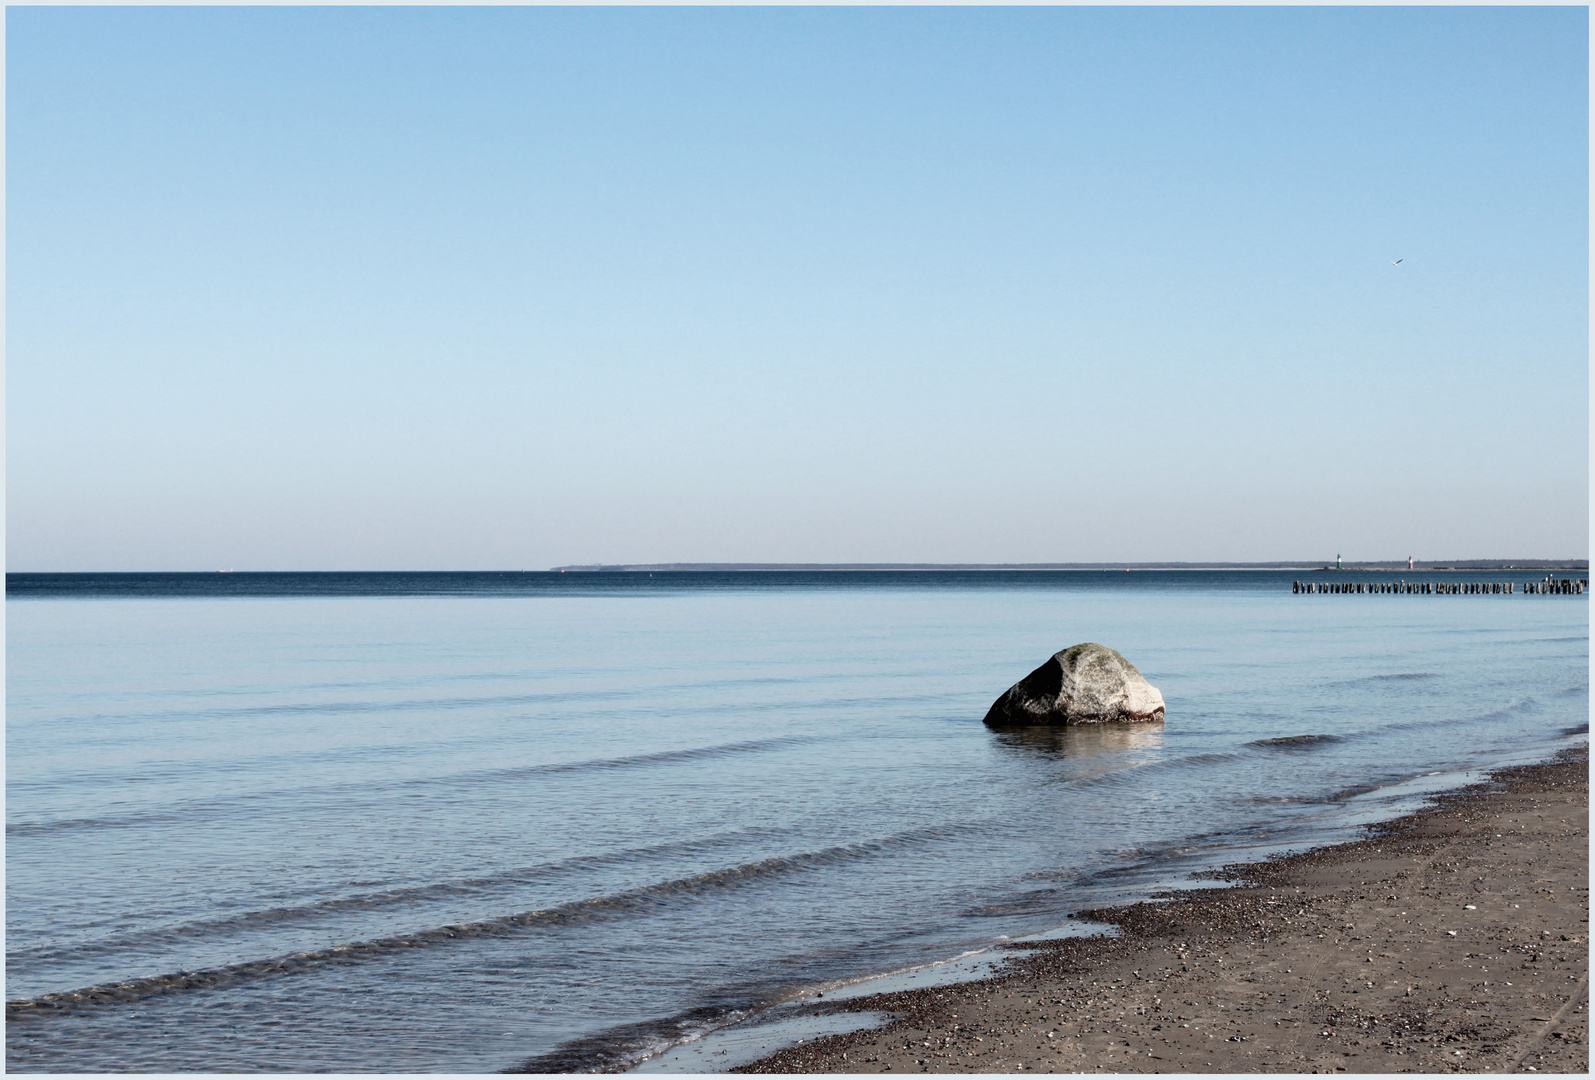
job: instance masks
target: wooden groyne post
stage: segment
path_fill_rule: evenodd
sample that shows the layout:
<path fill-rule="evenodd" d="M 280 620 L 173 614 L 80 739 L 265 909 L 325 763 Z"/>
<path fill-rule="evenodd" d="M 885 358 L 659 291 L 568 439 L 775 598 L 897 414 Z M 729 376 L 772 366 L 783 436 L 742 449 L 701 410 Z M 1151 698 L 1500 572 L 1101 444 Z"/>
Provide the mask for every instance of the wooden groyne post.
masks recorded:
<path fill-rule="evenodd" d="M 1415 582 L 1341 581 L 1304 582 L 1296 579 L 1292 584 L 1293 594 L 1320 595 L 1514 595 L 1517 591 L 1517 582 L 1465 582 L 1429 581 Z M 1588 579 L 1559 579 L 1548 577 L 1540 581 L 1523 583 L 1522 595 L 1583 595 L 1588 587 Z"/>

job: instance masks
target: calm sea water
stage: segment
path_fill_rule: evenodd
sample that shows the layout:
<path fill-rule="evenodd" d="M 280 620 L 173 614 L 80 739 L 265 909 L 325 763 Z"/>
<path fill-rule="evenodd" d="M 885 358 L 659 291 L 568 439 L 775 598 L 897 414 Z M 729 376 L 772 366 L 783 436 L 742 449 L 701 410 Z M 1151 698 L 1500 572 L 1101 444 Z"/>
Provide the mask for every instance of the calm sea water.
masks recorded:
<path fill-rule="evenodd" d="M 1079 908 L 1161 887 L 1198 868 L 1345 834 L 1479 768 L 1539 757 L 1588 738 L 1588 610 L 1585 596 L 1292 596 L 1289 572 L 1061 572 L 1000 574 L 233 575 L 10 578 L 8 598 L 7 1000 L 99 987 L 71 1008 L 10 1010 L 6 1065 L 13 1070 L 422 1070 L 577 1069 L 628 1061 L 791 994 L 1057 927 Z M 1055 650 L 1088 639 L 1121 649 L 1166 696 L 1166 723 L 1132 728 L 993 731 L 980 722 L 991 701 Z M 1524 581 L 1534 573 L 1434 576 Z"/>

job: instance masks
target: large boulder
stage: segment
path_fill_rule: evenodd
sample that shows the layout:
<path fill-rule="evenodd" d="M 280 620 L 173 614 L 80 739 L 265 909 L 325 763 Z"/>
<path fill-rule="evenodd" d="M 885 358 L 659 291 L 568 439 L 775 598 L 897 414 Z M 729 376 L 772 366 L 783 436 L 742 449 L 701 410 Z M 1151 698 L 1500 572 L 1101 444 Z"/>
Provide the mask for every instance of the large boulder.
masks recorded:
<path fill-rule="evenodd" d="M 1119 652 L 1096 643 L 1081 643 L 1059 652 L 1007 691 L 993 704 L 984 721 L 992 725 L 1075 724 L 1160 721 L 1164 718 L 1165 704 L 1161 694 Z"/>

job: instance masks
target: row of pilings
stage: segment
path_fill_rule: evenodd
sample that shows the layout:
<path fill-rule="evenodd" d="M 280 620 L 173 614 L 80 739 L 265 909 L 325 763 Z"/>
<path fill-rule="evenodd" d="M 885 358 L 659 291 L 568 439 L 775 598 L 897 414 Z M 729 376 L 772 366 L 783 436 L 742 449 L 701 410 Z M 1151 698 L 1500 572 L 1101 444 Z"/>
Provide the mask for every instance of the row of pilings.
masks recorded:
<path fill-rule="evenodd" d="M 1408 582 L 1404 580 L 1389 582 L 1348 581 L 1340 582 L 1304 582 L 1297 580 L 1292 582 L 1294 594 L 1332 595 L 1395 594 L 1420 595 L 1509 595 L 1518 592 L 1518 582 Z M 1521 583 L 1521 590 L 1523 595 L 1582 595 L 1589 585 L 1586 579 L 1557 579 L 1548 577 L 1540 581 Z"/>

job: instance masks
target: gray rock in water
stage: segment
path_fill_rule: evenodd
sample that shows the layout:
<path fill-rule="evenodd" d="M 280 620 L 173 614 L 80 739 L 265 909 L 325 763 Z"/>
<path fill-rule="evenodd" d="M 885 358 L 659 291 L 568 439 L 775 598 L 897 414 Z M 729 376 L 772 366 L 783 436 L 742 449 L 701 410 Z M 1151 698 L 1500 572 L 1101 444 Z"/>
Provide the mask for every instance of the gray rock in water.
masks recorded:
<path fill-rule="evenodd" d="M 1006 725 L 1070 724 L 1159 721 L 1164 718 L 1165 704 L 1161 694 L 1119 652 L 1096 643 L 1081 643 L 1059 652 L 1003 694 L 993 705 L 984 720 L 987 724 Z"/>

